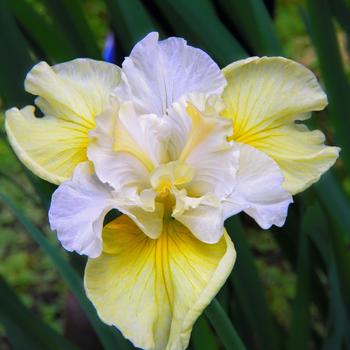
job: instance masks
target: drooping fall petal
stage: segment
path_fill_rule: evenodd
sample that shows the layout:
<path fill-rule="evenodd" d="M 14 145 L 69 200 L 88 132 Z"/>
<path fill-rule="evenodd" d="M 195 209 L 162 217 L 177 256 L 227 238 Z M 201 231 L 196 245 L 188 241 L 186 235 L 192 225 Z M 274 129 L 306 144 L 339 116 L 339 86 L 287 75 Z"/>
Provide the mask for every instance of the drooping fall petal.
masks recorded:
<path fill-rule="evenodd" d="M 235 250 L 227 232 L 217 244 L 207 244 L 198 240 L 182 225 L 174 220 L 165 224 L 161 236 L 155 240 L 148 238 L 127 216 L 122 216 L 108 224 L 103 230 L 103 253 L 98 259 L 89 259 L 85 272 L 85 288 L 88 296 L 95 306 L 100 317 L 105 323 L 116 326 L 135 346 L 150 350 L 186 350 L 194 323 L 222 286 L 232 269 L 235 259 Z"/>
<path fill-rule="evenodd" d="M 280 57 L 269 58 L 265 57 L 259 58 L 255 57 L 233 63 L 223 70 L 228 83 L 223 95 L 226 107 L 222 115 L 233 120 L 233 140 L 250 145 L 262 151 L 275 160 L 280 167 L 285 177 L 283 187 L 292 194 L 300 192 L 318 180 L 321 175 L 333 165 L 338 156 L 339 148 L 324 146 L 324 137 L 321 132 L 309 132 L 307 128 L 294 122 L 305 120 L 310 116 L 310 112 L 322 110 L 327 105 L 327 99 L 313 73 L 303 66 L 290 60 Z"/>

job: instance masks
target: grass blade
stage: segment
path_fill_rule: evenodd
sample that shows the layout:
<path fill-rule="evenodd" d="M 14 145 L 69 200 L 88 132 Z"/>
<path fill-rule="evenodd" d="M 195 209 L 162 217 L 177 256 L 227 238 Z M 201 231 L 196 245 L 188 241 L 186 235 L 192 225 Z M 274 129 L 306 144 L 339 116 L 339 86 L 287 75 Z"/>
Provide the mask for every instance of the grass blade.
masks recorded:
<path fill-rule="evenodd" d="M 225 312 L 222 308 L 218 301 L 215 298 L 207 308 L 205 312 L 207 316 L 213 327 L 216 331 L 223 344 L 227 350 L 246 350 L 244 345 Z"/>
<path fill-rule="evenodd" d="M 42 0 L 42 3 L 47 9 L 50 14 L 55 27 L 59 29 L 70 41 L 71 45 L 76 49 L 78 56 L 83 56 L 97 59 L 101 59 L 101 55 L 97 46 L 96 40 L 85 17 L 82 4 L 79 0 L 57 0 L 53 1 L 49 0 Z"/>
<path fill-rule="evenodd" d="M 335 134 L 337 141 L 342 148 L 342 153 L 343 159 L 349 173 L 350 173 L 350 139 L 348 133 L 350 126 L 350 121 L 348 117 L 350 114 L 350 101 L 349 97 L 350 93 L 349 85 L 344 71 L 334 27 L 332 22 L 330 5 L 327 0 L 307 0 L 311 37 L 318 55 L 318 60 L 328 96 L 330 113 L 335 129 Z"/>
<path fill-rule="evenodd" d="M 219 350 L 216 340 L 209 326 L 207 321 L 203 315 L 202 315 L 197 321 L 193 329 L 191 338 L 191 342 L 194 350 Z"/>
<path fill-rule="evenodd" d="M 329 0 L 329 3 L 331 7 L 332 12 L 334 16 L 337 20 L 346 34 L 349 41 L 350 37 L 350 12 L 349 5 L 343 0 Z M 348 47 L 348 51 L 349 49 L 349 43 L 347 43 Z"/>
<path fill-rule="evenodd" d="M 122 0 L 104 0 L 111 15 L 112 25 L 113 25 L 115 34 L 125 53 L 129 53 L 134 45 L 138 41 L 147 34 L 155 29 L 155 25 L 153 20 L 143 5 L 139 0 L 130 0 L 126 1 Z"/>
<path fill-rule="evenodd" d="M 0 275 L 0 323 L 6 328 L 6 333 L 14 350 L 33 350 L 42 349 L 59 350 L 63 349 L 68 350 L 77 350 L 77 348 L 63 337 L 36 317 L 28 308 L 24 306 L 13 291 L 7 284 L 4 279 Z"/>
<path fill-rule="evenodd" d="M 246 316 L 250 323 L 251 331 L 255 333 L 261 348 L 266 349 L 280 349 L 279 344 L 279 335 L 273 321 L 271 313 L 267 305 L 262 285 L 257 272 L 252 254 L 246 241 L 242 227 L 237 217 L 232 217 L 226 221 L 225 226 L 235 245 L 237 252 L 237 260 L 233 272 L 230 277 L 234 287 L 236 296 Z"/>
<path fill-rule="evenodd" d="M 332 218 L 339 230 L 343 236 L 345 241 L 349 243 L 350 241 L 350 205 L 346 197 L 336 179 L 332 173 L 328 172 L 327 174 L 323 175 L 319 182 L 315 185 L 318 196 L 329 214 Z"/>
<path fill-rule="evenodd" d="M 232 28 L 236 28 L 237 30 L 255 53 L 259 55 L 274 55 L 282 53 L 282 48 L 273 27 L 272 21 L 264 3 L 262 0 L 219 0 L 218 2 L 221 8 L 225 13 L 229 21 Z"/>
<path fill-rule="evenodd" d="M 315 203 L 307 209 L 307 214 L 312 216 L 313 227 L 308 232 L 309 235 L 312 241 L 317 248 L 328 270 L 327 270 L 329 289 L 329 305 L 328 334 L 322 347 L 323 350 L 341 349 L 343 341 L 347 341 L 350 346 L 350 338 L 347 330 L 349 329 L 350 325 L 343 298 L 341 294 L 339 277 L 332 249 L 332 243 L 330 239 L 330 232 L 331 228 L 326 220 L 326 215 L 322 208 L 318 203 Z"/>
<path fill-rule="evenodd" d="M 52 26 L 47 17 L 40 14 L 34 9 L 36 8 L 24 0 L 8 0 L 7 2 L 13 13 L 25 30 L 51 62 L 59 62 L 69 60 L 75 58 L 78 54 L 63 34 L 54 26 Z"/>
<path fill-rule="evenodd" d="M 33 61 L 30 55 L 30 48 L 16 24 L 14 17 L 10 11 L 5 1 L 0 1 L 0 41 L 3 53 L 0 56 L 0 95 L 4 108 L 12 107 L 13 104 L 22 105 L 30 101 L 29 95 L 24 92 L 23 85 L 24 79 L 29 69 L 32 65 Z"/>
<path fill-rule="evenodd" d="M 116 348 L 123 350 L 129 348 L 127 343 L 115 329 L 104 324 L 100 321 L 93 306 L 87 298 L 84 291 L 82 281 L 76 273 L 70 266 L 67 261 L 63 258 L 57 250 L 45 237 L 14 204 L 7 196 L 0 192 L 0 198 L 11 210 L 15 215 L 19 221 L 25 228 L 32 237 L 40 246 L 53 262 L 59 272 L 70 289 L 74 294 L 82 307 L 99 337 L 103 345 L 106 350 L 113 350 Z"/>
<path fill-rule="evenodd" d="M 175 2 L 171 0 L 153 0 L 176 34 L 189 40 L 193 44 L 202 48 L 208 53 L 220 64 L 224 66 L 238 59 L 245 58 L 247 54 L 234 37 L 216 15 L 214 7 L 209 0 L 194 0 L 190 1 L 184 0 L 179 0 Z"/>
<path fill-rule="evenodd" d="M 311 328 L 310 325 L 310 306 L 311 302 L 310 279 L 310 258 L 308 236 L 309 231 L 312 230 L 315 220 L 314 213 L 306 212 L 302 222 L 302 226 L 300 230 L 297 270 L 297 287 L 293 307 L 292 321 L 290 329 L 290 334 L 287 343 L 287 350 L 292 350 L 296 349 L 305 350 L 309 349 L 310 333 Z"/>

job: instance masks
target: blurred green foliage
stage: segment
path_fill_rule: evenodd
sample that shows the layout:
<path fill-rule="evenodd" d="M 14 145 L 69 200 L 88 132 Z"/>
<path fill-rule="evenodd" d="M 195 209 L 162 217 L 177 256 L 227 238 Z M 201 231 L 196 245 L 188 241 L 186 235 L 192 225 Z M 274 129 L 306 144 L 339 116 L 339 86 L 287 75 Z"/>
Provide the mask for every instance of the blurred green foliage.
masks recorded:
<path fill-rule="evenodd" d="M 342 0 L 276 0 L 272 20 L 262 0 L 193 1 L 85 0 L 0 0 L 0 41 L 5 53 L 0 56 L 0 109 L 31 103 L 31 99 L 23 90 L 23 78 L 33 63 L 43 59 L 51 64 L 77 57 L 91 57 L 100 59 L 105 39 L 110 30 L 115 31 L 118 65 L 138 39 L 152 29 L 159 30 L 163 36 L 183 35 L 189 42 L 206 50 L 223 66 L 233 60 L 255 54 L 284 55 L 300 62 L 314 70 L 326 87 L 328 95 L 332 96 L 330 110 L 319 114 L 312 124 L 326 131 L 328 140 L 342 142 L 344 159 L 349 159 L 350 152 L 346 140 L 348 129 L 340 130 L 347 124 L 348 76 L 350 72 L 347 19 L 350 13 L 349 3 Z M 340 159 L 334 173 L 327 176 L 314 188 L 297 197 L 285 228 L 261 231 L 246 217 L 240 222 L 236 219 L 228 222 L 238 253 L 237 263 L 230 279 L 217 297 L 235 326 L 247 349 L 320 349 L 327 350 L 350 349 L 350 292 L 349 207 L 350 183 L 349 170 Z M 25 229 L 5 203 L 0 202 L 0 273 L 26 307 L 59 334 L 63 333 L 69 314 L 64 314 L 68 288 L 79 295 L 80 291 L 73 270 L 66 285 L 58 272 L 49 251 L 39 247 Z M 47 213 L 42 204 L 43 198 L 49 200 L 47 188 L 34 181 L 18 162 L 9 147 L 2 127 L 0 142 L 0 193 L 8 197 L 39 231 L 52 248 L 59 247 L 54 234 L 49 231 L 47 224 Z M 215 328 L 202 316 L 194 328 L 191 346 L 194 350 L 218 349 L 222 344 L 215 334 Z M 110 335 L 110 329 L 99 325 L 85 299 L 82 306 L 100 337 L 104 349 L 112 349 L 115 343 L 118 349 L 130 349 L 130 344 Z M 9 323 L 3 322 L 0 310 L 0 320 L 7 328 L 0 328 L 0 349 L 9 349 Z M 60 247 L 56 252 L 65 263 L 69 259 Z M 337 80 L 343 87 L 342 101 L 336 91 Z M 317 21 L 318 15 L 329 21 L 327 28 Z M 326 42 L 333 33 L 335 38 L 331 44 Z M 332 62 L 336 62 L 338 71 L 333 70 Z M 52 344 L 59 344 L 54 334 Z M 320 31 L 328 29 L 328 37 Z M 82 263 L 75 259 L 74 267 Z M 339 61 L 335 56 L 339 49 Z M 100 348 L 100 343 L 96 342 L 96 349 Z"/>

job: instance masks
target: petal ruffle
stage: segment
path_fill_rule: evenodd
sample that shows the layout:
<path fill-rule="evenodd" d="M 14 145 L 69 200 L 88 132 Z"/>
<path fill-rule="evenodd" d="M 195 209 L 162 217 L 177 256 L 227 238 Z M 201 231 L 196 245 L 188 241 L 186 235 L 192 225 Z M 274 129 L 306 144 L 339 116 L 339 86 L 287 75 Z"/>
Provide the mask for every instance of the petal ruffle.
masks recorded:
<path fill-rule="evenodd" d="M 85 288 L 88 296 L 95 306 L 100 317 L 107 324 L 116 326 L 135 346 L 150 350 L 182 350 L 187 347 L 194 322 L 220 289 L 231 271 L 235 260 L 235 252 L 232 242 L 226 233 L 218 243 L 210 245 L 197 240 L 184 226 L 173 220 L 166 225 L 162 234 L 157 240 L 153 240 L 144 235 L 129 218 L 123 215 L 106 226 L 103 233 L 103 253 L 98 259 L 89 259 L 85 272 Z"/>
<path fill-rule="evenodd" d="M 114 206 L 112 198 L 112 193 L 109 186 L 101 183 L 93 172 L 93 168 L 89 162 L 85 162 L 78 165 L 74 171 L 72 179 L 64 182 L 58 188 L 53 194 L 49 214 L 49 218 L 51 229 L 57 231 L 58 238 L 64 248 L 69 251 L 73 251 L 93 257 L 97 257 L 101 254 L 102 246 L 102 238 L 101 240 L 103 221 L 105 216 Z"/>
<path fill-rule="evenodd" d="M 196 99 L 192 95 L 192 101 L 188 104 L 184 98 L 174 104 L 169 110 L 168 118 L 171 122 L 171 135 L 169 145 L 169 154 L 172 159 L 178 159 L 186 163 L 194 169 L 195 174 L 192 181 L 186 188 L 190 196 L 200 197 L 208 193 L 213 193 L 217 198 L 221 199 L 231 192 L 234 184 L 235 173 L 238 166 L 238 162 L 239 156 L 238 152 L 232 151 L 232 144 L 226 141 L 231 131 L 231 124 L 226 120 L 219 117 L 217 111 L 210 111 L 213 113 L 207 114 L 207 110 L 199 110 L 193 103 Z"/>
<path fill-rule="evenodd" d="M 135 104 L 138 113 L 143 114 L 154 113 L 160 116 L 164 115 L 173 102 L 177 101 L 181 96 L 186 95 L 192 92 L 198 92 L 208 94 L 220 94 L 223 90 L 226 82 L 222 73 L 216 63 L 202 50 L 189 46 L 184 39 L 174 37 L 158 42 L 159 34 L 154 32 L 149 34 L 134 47 L 129 57 L 123 62 L 122 69 L 124 75 L 123 82 L 115 91 L 116 97 L 122 99 L 131 99 Z"/>
<path fill-rule="evenodd" d="M 284 178 L 282 172 L 274 161 L 262 152 L 248 145 L 241 144 L 236 146 L 240 148 L 240 154 L 239 169 L 236 176 L 236 187 L 229 197 L 224 202 L 225 218 L 229 217 L 243 211 L 255 219 L 256 222 L 264 229 L 268 229 L 271 225 L 282 226 L 286 218 L 289 204 L 292 203 L 292 197 L 282 186 Z"/>
<path fill-rule="evenodd" d="M 88 158 L 94 163 L 97 175 L 104 182 L 108 182 L 117 191 L 125 190 L 126 188 L 135 187 L 139 190 L 149 187 L 149 173 L 158 165 L 166 159 L 166 147 L 168 136 L 168 129 L 166 121 L 153 115 L 136 115 L 132 103 L 123 103 L 107 110 L 96 119 L 96 127 L 89 133 L 90 141 L 88 148 Z"/>
<path fill-rule="evenodd" d="M 92 164 L 87 161 L 78 165 L 74 171 L 72 179 L 66 181 L 60 185 L 53 195 L 49 212 L 49 218 L 51 229 L 57 231 L 57 236 L 63 247 L 69 251 L 73 251 L 93 257 L 99 256 L 102 248 L 102 243 L 101 238 L 103 222 L 105 216 L 110 209 L 117 209 L 121 212 L 128 215 L 140 228 L 145 234 L 152 238 L 156 238 L 161 234 L 163 227 L 163 217 L 164 209 L 162 204 L 156 202 L 151 208 L 147 200 L 143 202 L 137 192 L 133 189 L 126 190 L 121 193 L 117 193 L 108 185 L 101 182 L 94 172 Z"/>
<path fill-rule="evenodd" d="M 223 95 L 226 106 L 222 116 L 233 119 L 233 134 L 232 138 L 236 141 L 251 145 L 264 152 L 277 162 L 285 176 L 284 188 L 292 194 L 300 192 L 316 181 L 336 160 L 339 149 L 334 147 L 328 147 L 323 144 L 324 138 L 320 132 L 308 133 L 304 127 L 294 121 L 305 120 L 310 116 L 309 112 L 322 110 L 327 104 L 326 97 L 313 73 L 302 65 L 281 57 L 269 58 L 265 57 L 259 58 L 255 57 L 233 63 L 223 70 L 228 83 Z"/>
<path fill-rule="evenodd" d="M 87 160 L 86 151 L 88 140 L 87 130 L 80 125 L 53 117 L 36 118 L 34 114 L 34 106 L 28 106 L 20 110 L 13 108 L 6 112 L 5 126 L 8 138 L 11 145 L 20 160 L 34 173 L 38 176 L 52 183 L 59 184 L 70 177 L 76 165 Z"/>
<path fill-rule="evenodd" d="M 34 114 L 34 107 L 28 106 L 20 111 L 14 108 L 6 112 L 6 129 L 10 142 L 19 158 L 37 175 L 48 181 L 58 184 L 69 178 L 77 164 L 86 160 L 86 149 L 88 141 L 88 131 L 94 127 L 96 115 L 100 114 L 109 104 L 109 92 L 118 85 L 120 78 L 120 69 L 116 66 L 104 62 L 100 62 L 88 59 L 78 59 L 51 67 L 45 61 L 38 64 L 28 73 L 25 83 L 26 91 L 39 96 L 35 101 L 46 116 L 37 119 Z"/>
<path fill-rule="evenodd" d="M 92 129 L 95 125 L 94 118 L 104 110 L 108 106 L 110 92 L 120 83 L 120 68 L 115 65 L 101 61 L 97 61 L 90 59 L 76 59 L 71 61 L 56 65 L 51 67 L 45 62 L 41 62 L 34 66 L 27 76 L 25 82 L 25 88 L 29 93 L 39 96 L 36 101 L 37 106 L 42 110 L 44 114 L 52 116 L 77 123 Z"/>

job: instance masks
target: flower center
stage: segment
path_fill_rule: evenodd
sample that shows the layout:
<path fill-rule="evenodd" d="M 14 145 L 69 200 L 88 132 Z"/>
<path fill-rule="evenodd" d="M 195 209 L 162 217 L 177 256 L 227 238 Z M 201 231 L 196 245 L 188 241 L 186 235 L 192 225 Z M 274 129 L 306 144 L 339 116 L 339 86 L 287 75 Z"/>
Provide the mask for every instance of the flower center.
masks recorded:
<path fill-rule="evenodd" d="M 150 178 L 152 187 L 157 193 L 159 198 L 165 198 L 172 194 L 177 190 L 181 190 L 187 184 L 192 181 L 194 176 L 194 172 L 193 168 L 183 162 L 179 161 L 173 161 L 168 163 L 161 165 L 155 169 L 152 173 Z"/>

